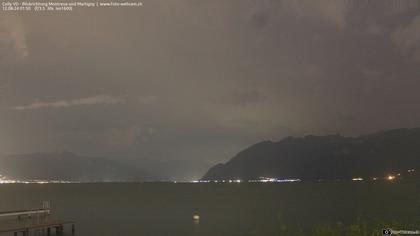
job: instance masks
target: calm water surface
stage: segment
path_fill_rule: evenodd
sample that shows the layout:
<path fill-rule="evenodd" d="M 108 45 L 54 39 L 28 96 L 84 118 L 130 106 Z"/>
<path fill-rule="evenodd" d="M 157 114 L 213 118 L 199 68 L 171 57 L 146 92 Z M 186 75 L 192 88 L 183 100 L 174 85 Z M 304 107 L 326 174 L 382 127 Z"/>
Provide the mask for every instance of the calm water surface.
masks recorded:
<path fill-rule="evenodd" d="M 122 235 L 168 236 L 205 235 L 217 236 L 254 235 L 278 235 L 282 226 L 310 228 L 316 225 L 333 222 L 351 222 L 361 216 L 372 219 L 395 220 L 408 224 L 419 218 L 420 206 L 420 194 L 415 183 L 298 183 L 276 184 L 180 184 L 158 183 L 113 183 L 79 184 L 20 184 L 0 185 L 0 211 L 41 207 L 43 200 L 51 200 L 54 218 L 75 220 L 77 235 L 90 236 Z M 200 216 L 200 223 L 194 223 L 192 215 L 197 212 Z"/>

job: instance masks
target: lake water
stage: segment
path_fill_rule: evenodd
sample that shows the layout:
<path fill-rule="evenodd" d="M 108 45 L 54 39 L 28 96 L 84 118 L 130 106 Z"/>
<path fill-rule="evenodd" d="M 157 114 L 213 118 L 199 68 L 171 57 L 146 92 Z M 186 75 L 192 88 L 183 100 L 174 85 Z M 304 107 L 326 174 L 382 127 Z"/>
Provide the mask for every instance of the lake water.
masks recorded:
<path fill-rule="evenodd" d="M 258 235 L 266 236 L 279 235 L 286 227 L 310 229 L 319 225 L 339 222 L 346 224 L 353 222 L 359 217 L 366 219 L 379 219 L 385 221 L 397 221 L 408 227 L 420 223 L 420 187 L 413 182 L 401 183 L 374 182 L 366 183 L 341 182 L 309 183 L 302 182 L 278 184 L 263 183 L 253 184 L 246 183 L 232 184 L 181 184 L 159 183 L 106 183 L 84 184 L 12 184 L 0 185 L 0 211 L 42 207 L 42 200 L 51 200 L 54 218 L 76 221 L 76 235 L 90 236 L 123 235 L 167 236 L 209 235 L 213 236 Z M 193 216 L 196 212 L 200 217 L 200 223 L 194 222 Z M 70 230 L 64 230 L 68 236 Z"/>

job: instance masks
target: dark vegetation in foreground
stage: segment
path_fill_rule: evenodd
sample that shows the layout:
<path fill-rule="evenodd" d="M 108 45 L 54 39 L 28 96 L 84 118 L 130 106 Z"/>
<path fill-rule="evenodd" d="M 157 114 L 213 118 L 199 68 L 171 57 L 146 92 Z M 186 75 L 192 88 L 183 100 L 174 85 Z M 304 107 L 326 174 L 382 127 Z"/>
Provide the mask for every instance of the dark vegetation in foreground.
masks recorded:
<path fill-rule="evenodd" d="M 279 224 L 279 235 L 289 235 L 304 236 L 308 235 L 319 236 L 383 236 L 383 229 L 403 230 L 416 231 L 420 230 L 420 224 L 404 224 L 400 222 L 396 221 L 386 222 L 382 220 L 378 219 L 371 221 L 362 217 L 358 217 L 353 223 L 347 224 L 343 224 L 342 222 L 338 222 L 333 224 L 324 224 L 316 226 L 312 229 L 306 230 L 298 226 L 288 226 L 284 224 Z M 412 220 L 420 222 L 420 218 Z"/>

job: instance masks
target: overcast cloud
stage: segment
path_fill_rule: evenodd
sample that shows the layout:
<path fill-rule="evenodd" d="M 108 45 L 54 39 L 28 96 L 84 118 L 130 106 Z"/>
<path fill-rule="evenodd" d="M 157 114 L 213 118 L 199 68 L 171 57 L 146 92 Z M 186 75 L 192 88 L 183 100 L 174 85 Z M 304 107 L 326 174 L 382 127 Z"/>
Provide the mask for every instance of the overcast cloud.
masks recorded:
<path fill-rule="evenodd" d="M 267 0 L 259 1 L 237 0 L 230 1 L 155 0 L 144 1 L 143 7 L 118 9 L 86 9 L 65 13 L 0 15 L 0 152 L 5 153 L 68 150 L 83 155 L 106 156 L 123 161 L 128 160 L 142 166 L 145 159 L 171 163 L 178 161 L 190 164 L 173 177 L 184 178 L 197 178 L 212 164 L 226 161 L 239 151 L 256 142 L 269 139 L 278 140 L 290 135 L 329 134 L 358 135 L 383 129 L 420 126 L 420 92 L 420 12 L 416 2 L 388 1 L 317 1 L 293 0 L 275 1 Z"/>

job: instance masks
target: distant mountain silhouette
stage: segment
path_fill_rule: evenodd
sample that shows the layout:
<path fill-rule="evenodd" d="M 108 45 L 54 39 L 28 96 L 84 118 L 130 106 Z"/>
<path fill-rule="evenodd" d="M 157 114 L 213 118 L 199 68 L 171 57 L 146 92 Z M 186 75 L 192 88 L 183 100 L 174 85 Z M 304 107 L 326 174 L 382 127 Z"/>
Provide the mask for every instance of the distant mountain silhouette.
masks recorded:
<path fill-rule="evenodd" d="M 85 157 L 79 156 L 70 152 L 58 152 L 56 153 L 40 153 L 0 156 L 0 174 L 9 178 L 21 180 L 55 180 L 78 181 L 140 181 L 149 180 L 154 177 L 130 166 L 121 164 L 111 160 L 103 158 L 91 157 Z"/>
<path fill-rule="evenodd" d="M 312 135 L 299 138 L 290 137 L 278 142 L 265 141 L 254 145 L 239 153 L 225 164 L 218 164 L 209 169 L 202 179 L 206 180 L 235 179 L 256 179 L 261 176 L 283 178 L 297 178 L 309 180 L 322 179 L 346 179 L 357 176 L 373 177 L 377 176 L 381 177 L 391 173 L 407 173 L 408 169 L 414 168 L 419 172 L 420 162 L 420 128 L 412 129 L 398 129 L 374 133 L 357 137 L 343 137 L 339 135 L 319 136 Z"/>

